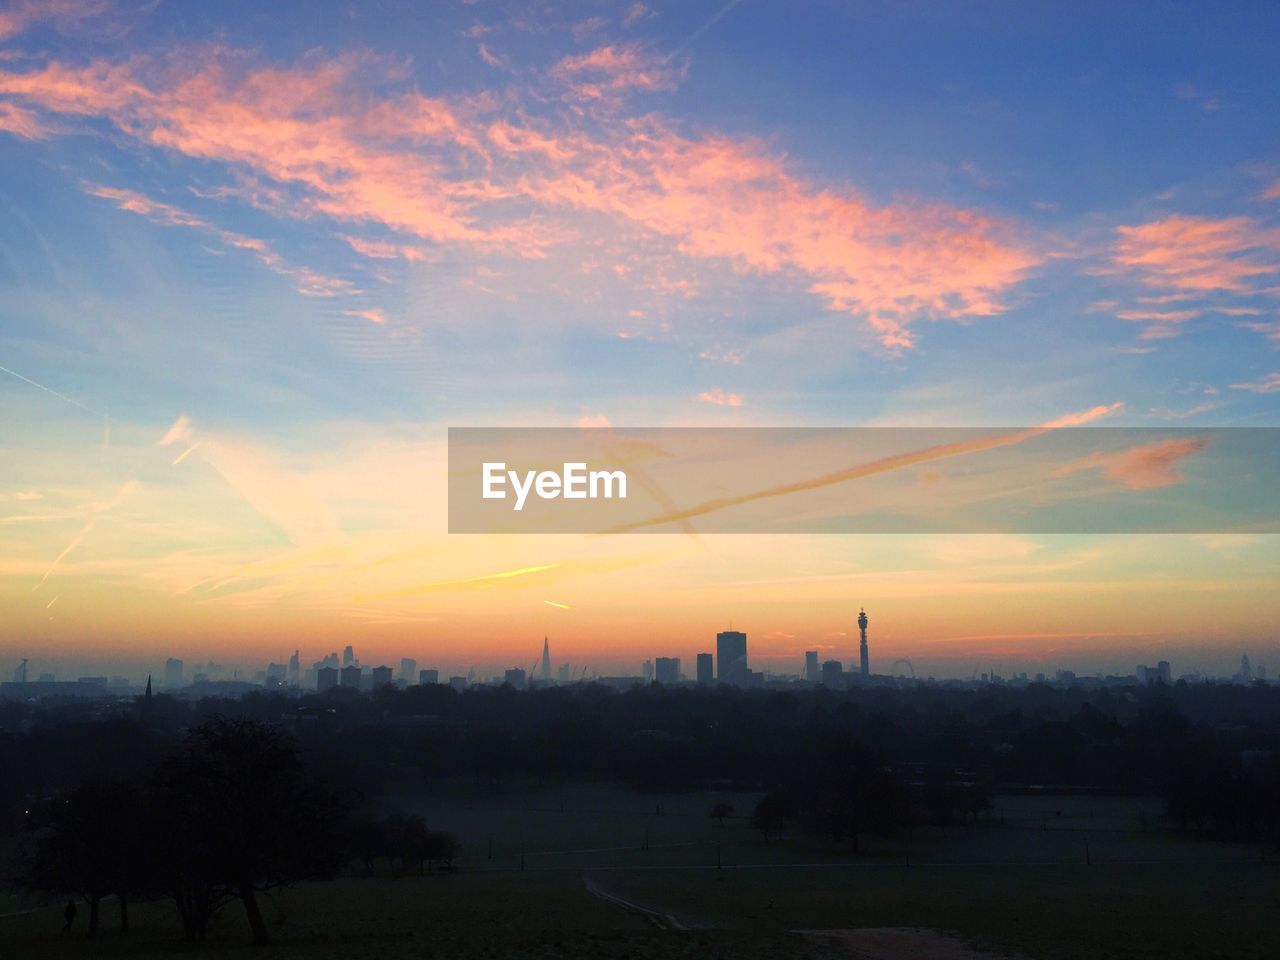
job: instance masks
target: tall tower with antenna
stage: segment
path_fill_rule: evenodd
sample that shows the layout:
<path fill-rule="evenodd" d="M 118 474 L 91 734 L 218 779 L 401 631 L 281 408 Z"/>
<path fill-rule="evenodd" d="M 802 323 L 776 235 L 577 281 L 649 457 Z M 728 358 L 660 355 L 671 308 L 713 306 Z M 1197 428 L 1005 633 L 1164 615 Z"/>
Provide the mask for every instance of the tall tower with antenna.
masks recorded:
<path fill-rule="evenodd" d="M 867 637 L 867 630 L 869 621 L 865 609 L 861 609 L 857 621 L 860 633 L 860 672 L 863 677 L 869 676 L 869 653 Z"/>

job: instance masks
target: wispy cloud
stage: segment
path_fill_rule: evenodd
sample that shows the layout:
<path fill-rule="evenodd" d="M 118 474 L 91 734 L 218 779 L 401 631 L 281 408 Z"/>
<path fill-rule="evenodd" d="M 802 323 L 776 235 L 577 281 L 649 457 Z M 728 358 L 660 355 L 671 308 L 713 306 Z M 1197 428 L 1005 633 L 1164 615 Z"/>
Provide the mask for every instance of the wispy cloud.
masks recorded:
<path fill-rule="evenodd" d="M 1232 389 L 1261 394 L 1267 394 L 1280 392 L 1280 372 L 1270 372 L 1262 380 L 1253 382 L 1246 382 L 1231 384 Z"/>
<path fill-rule="evenodd" d="M 743 406 L 743 399 L 739 394 L 725 391 L 719 387 L 698 394 L 697 400 L 718 406 L 739 407 Z"/>
<path fill-rule="evenodd" d="M 290 264 L 262 240 L 218 227 L 204 218 L 173 205 L 150 198 L 136 191 L 93 184 L 83 184 L 83 190 L 90 195 L 111 201 L 119 208 L 142 216 L 152 222 L 162 226 L 191 228 L 213 236 L 226 247 L 248 251 L 266 268 L 291 280 L 297 292 L 306 296 L 321 297 L 349 296 L 361 293 L 351 282 L 342 278 L 324 275 L 304 266 Z"/>
<path fill-rule="evenodd" d="M 1117 238 L 1111 252 L 1111 272 L 1133 277 L 1144 287 L 1161 293 L 1134 298 L 1137 305 L 1116 311 L 1120 319 L 1143 324 L 1139 339 L 1154 340 L 1176 337 L 1185 323 L 1205 315 L 1248 316 L 1260 312 L 1255 299 L 1271 300 L 1277 293 L 1276 281 L 1280 274 L 1280 231 L 1248 216 L 1216 218 L 1175 215 L 1160 220 L 1117 228 Z"/>
<path fill-rule="evenodd" d="M 1182 480 L 1181 468 L 1184 460 L 1206 449 L 1209 441 L 1202 437 L 1170 438 L 1116 452 L 1096 452 L 1058 468 L 1052 473 L 1055 478 L 1065 478 L 1081 471 L 1098 470 L 1104 472 L 1109 478 L 1131 490 L 1157 489 L 1172 486 Z"/>
<path fill-rule="evenodd" d="M 684 67 L 638 43 L 604 45 L 585 54 L 567 56 L 556 63 L 549 72 L 550 76 L 564 85 L 575 99 L 593 101 L 604 100 L 632 92 L 660 92 L 674 89 L 683 77 Z"/>
<path fill-rule="evenodd" d="M 643 284 L 669 275 L 670 258 L 792 278 L 832 309 L 856 318 L 891 352 L 915 346 L 914 322 L 923 319 L 968 319 L 1001 313 L 1005 297 L 1043 258 L 1016 224 L 967 209 L 923 201 L 873 204 L 849 184 L 808 182 L 759 141 L 713 133 L 687 134 L 658 116 L 609 110 L 533 118 L 516 91 L 503 99 L 484 94 L 434 99 L 406 89 L 404 66 L 370 54 L 312 55 L 292 65 L 267 65 L 245 51 L 209 45 L 161 60 L 143 56 L 78 66 L 53 61 L 29 70 L 0 70 L 0 92 L 41 123 L 46 118 L 105 118 L 138 143 L 225 166 L 232 175 L 254 182 L 254 199 L 279 216 L 377 226 L 394 236 L 379 241 L 342 236 L 362 256 L 414 260 L 423 244 L 461 248 L 480 254 L 542 259 L 567 241 L 608 235 L 601 216 L 625 228 L 633 257 L 652 257 L 654 269 L 630 271 Z M 549 71 L 552 80 L 589 102 L 671 87 L 683 68 L 639 44 L 615 44 L 559 60 Z M 286 264 L 262 241 L 219 230 L 199 217 L 123 191 L 100 188 L 98 194 L 161 222 L 215 232 L 226 245 L 248 248 L 269 268 L 290 274 L 308 295 L 336 295 L 350 284 Z M 698 289 L 688 278 L 676 278 L 691 293 Z"/>
<path fill-rule="evenodd" d="M 57 25 L 64 26 L 97 16 L 108 8 L 107 0 L 12 0 L 6 9 L 0 10 L 0 40 L 10 38 L 41 22 L 52 22 Z"/>

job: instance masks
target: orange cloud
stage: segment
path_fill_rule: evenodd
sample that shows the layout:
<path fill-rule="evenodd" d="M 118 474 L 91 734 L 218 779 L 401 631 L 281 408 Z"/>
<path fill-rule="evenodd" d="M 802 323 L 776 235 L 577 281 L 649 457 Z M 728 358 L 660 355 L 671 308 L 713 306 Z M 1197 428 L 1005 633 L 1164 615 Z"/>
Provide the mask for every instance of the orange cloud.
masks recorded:
<path fill-rule="evenodd" d="M 1174 485 L 1182 479 L 1181 466 L 1183 460 L 1206 449 L 1209 441 L 1204 437 L 1172 438 L 1138 446 L 1125 451 L 1110 453 L 1095 452 L 1086 457 L 1058 468 L 1051 474 L 1057 479 L 1085 470 L 1103 470 L 1108 477 L 1129 489 L 1137 490 L 1162 488 Z"/>
<path fill-rule="evenodd" d="M 698 400 L 719 406 L 739 407 L 743 405 L 743 400 L 739 394 L 727 392 L 719 388 L 714 389 L 700 393 L 697 398 Z"/>

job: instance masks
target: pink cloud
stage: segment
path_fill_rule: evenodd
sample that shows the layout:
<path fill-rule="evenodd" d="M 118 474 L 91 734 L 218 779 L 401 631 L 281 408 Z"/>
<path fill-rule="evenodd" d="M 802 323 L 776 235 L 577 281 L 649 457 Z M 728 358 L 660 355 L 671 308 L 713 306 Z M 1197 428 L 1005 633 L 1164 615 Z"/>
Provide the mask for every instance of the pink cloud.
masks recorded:
<path fill-rule="evenodd" d="M 656 16 L 655 12 L 644 4 L 638 2 L 633 4 L 628 8 L 623 17 L 623 25 L 628 28 L 639 22 Z"/>
<path fill-rule="evenodd" d="M 1250 298 L 1275 296 L 1274 280 L 1280 273 L 1280 232 L 1246 216 L 1220 219 L 1176 215 L 1161 220 L 1118 228 L 1108 272 L 1131 276 L 1144 286 L 1165 292 L 1135 297 L 1141 308 L 1120 310 L 1118 318 L 1144 324 L 1139 339 L 1156 340 L 1178 336 L 1183 323 L 1211 312 L 1228 316 L 1250 316 L 1262 311 L 1251 305 L 1223 305 L 1222 297 Z M 1172 309 L 1152 309 L 1167 305 Z"/>
<path fill-rule="evenodd" d="M 683 69 L 673 65 L 670 59 L 635 43 L 617 45 L 606 45 L 584 54 L 565 57 L 551 68 L 549 75 L 567 87 L 575 98 L 583 100 L 600 100 L 630 91 L 659 92 L 675 89 L 683 75 Z"/>
<path fill-rule="evenodd" d="M 508 65 L 502 58 L 495 54 L 482 42 L 478 44 L 477 49 L 478 54 L 485 63 L 496 68 L 503 69 L 507 69 Z"/>
<path fill-rule="evenodd" d="M 700 393 L 697 398 L 698 400 L 718 406 L 740 407 L 744 404 L 742 397 L 735 393 L 727 392 L 719 388 L 714 389 Z"/>
<path fill-rule="evenodd" d="M 609 418 L 603 413 L 599 413 L 592 415 L 579 417 L 575 422 L 576 426 L 582 428 L 593 428 L 608 427 L 610 424 Z"/>
<path fill-rule="evenodd" d="M 387 322 L 385 314 L 380 308 L 369 308 L 360 310 L 352 310 L 344 311 L 345 315 L 366 320 L 374 324 L 383 325 Z"/>
<path fill-rule="evenodd" d="M 1129 489 L 1137 490 L 1162 488 L 1176 485 L 1182 478 L 1181 468 L 1183 460 L 1205 450 L 1209 442 L 1203 437 L 1169 438 L 1115 453 L 1096 452 L 1055 470 L 1052 475 L 1060 479 L 1081 471 L 1101 470 L 1111 479 Z"/>
<path fill-rule="evenodd" d="M 107 0 L 15 0 L 6 9 L 0 10 L 0 41 L 21 33 L 38 22 L 53 22 L 61 26 L 96 16 L 107 8 Z"/>
<path fill-rule="evenodd" d="M 402 259 L 412 262 L 418 262 L 428 259 L 427 252 L 417 247 L 393 242 L 379 241 L 345 235 L 341 235 L 341 239 L 345 241 L 351 248 L 361 255 L 371 259 Z"/>
<path fill-rule="evenodd" d="M 1280 231 L 1264 227 L 1248 216 L 1220 219 L 1185 216 L 1172 217 L 1135 226 L 1120 226 L 1113 254 L 1114 264 L 1132 271 L 1148 286 L 1197 293 L 1220 291 L 1243 294 L 1257 292 L 1259 279 L 1280 273 Z"/>
<path fill-rule="evenodd" d="M 52 131 L 37 117 L 35 113 L 8 102 L 0 101 L 0 131 L 4 131 L 29 140 L 42 139 L 52 135 Z"/>
<path fill-rule="evenodd" d="M 1231 384 L 1232 389 L 1240 390 L 1260 394 L 1267 394 L 1280 392 L 1280 372 L 1270 372 L 1261 381 Z"/>
<path fill-rule="evenodd" d="M 637 260 L 623 279 L 659 295 L 695 296 L 701 283 L 671 264 L 725 264 L 738 271 L 781 276 L 866 325 L 886 348 L 896 351 L 914 346 L 919 319 L 966 320 L 1002 312 L 1005 296 L 1042 258 L 1012 224 L 971 210 L 926 202 L 873 203 L 848 185 L 815 183 L 800 177 L 761 143 L 720 135 L 686 135 L 658 118 L 570 112 L 556 119 L 532 120 L 516 105 L 485 94 L 444 100 L 396 90 L 408 80 L 402 66 L 368 54 L 305 58 L 294 66 L 261 65 L 251 53 L 205 46 L 162 61 L 141 56 L 119 63 L 96 61 L 80 68 L 52 61 L 34 70 L 0 73 L 0 93 L 43 115 L 105 119 L 142 144 L 225 165 L 236 179 L 253 184 L 252 201 L 281 216 L 375 225 L 395 236 L 380 241 L 342 237 L 360 254 L 378 259 L 425 256 L 433 247 L 463 247 L 484 255 L 544 258 L 568 242 L 631 230 L 627 246 Z M 560 61 L 551 71 L 567 82 L 595 84 L 601 90 L 656 89 L 674 81 L 673 67 L 638 45 L 609 46 Z M 325 288 L 319 281 L 303 285 L 316 294 Z"/>

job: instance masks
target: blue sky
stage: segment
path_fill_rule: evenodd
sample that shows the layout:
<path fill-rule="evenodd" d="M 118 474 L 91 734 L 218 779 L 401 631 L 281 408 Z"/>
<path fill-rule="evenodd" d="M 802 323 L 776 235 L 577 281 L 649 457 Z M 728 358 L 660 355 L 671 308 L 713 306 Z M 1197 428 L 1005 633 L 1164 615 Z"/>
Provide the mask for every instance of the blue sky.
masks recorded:
<path fill-rule="evenodd" d="M 0 12 L 0 361 L 2 376 L 7 603 L 71 650 L 91 649 L 96 588 L 123 584 L 196 635 L 205 610 L 187 606 L 192 583 L 231 577 L 270 543 L 292 572 L 235 593 L 256 617 L 316 616 L 329 602 L 298 554 L 319 544 L 368 554 L 434 545 L 467 573 L 526 568 L 528 545 L 460 549 L 440 541 L 443 478 L 434 476 L 447 424 L 775 425 L 1029 425 L 1105 405 L 1108 425 L 1275 426 L 1280 377 L 1280 106 L 1274 61 L 1280 18 L 1274 4 L 742 3 L 198 5 L 19 0 Z M 435 598 L 406 600 L 393 617 L 472 628 L 489 611 Z M 647 559 L 625 590 L 610 560 L 607 590 L 571 580 L 607 614 L 628 615 L 615 596 L 663 582 Z M 83 599 L 79 620 L 49 621 L 40 604 L 52 573 Z M 1269 538 L 1230 555 L 1244 580 L 1274 573 Z M 296 513 L 286 490 L 314 481 L 322 531 Z M 399 569 L 397 584 L 452 579 L 417 559 Z M 836 549 L 796 538 L 786 549 L 816 568 Z M 1190 577 L 1199 546 L 1171 551 L 1165 578 Z M 513 622 L 544 598 L 518 592 L 501 614 Z M 373 477 L 420 477 L 422 482 L 359 495 Z M 242 636 L 253 617 L 218 621 L 209 637 Z M 365 602 L 344 603 L 342 617 L 381 624 Z M 112 557 L 85 557 L 113 523 Z M 785 633 L 789 604 L 782 596 L 767 622 Z M 1275 602 L 1240 622 L 1258 632 Z M 113 495 L 134 481 L 126 519 Z M 688 607 L 718 617 L 726 600 Z M 201 537 L 176 531 L 198 514 Z"/>

